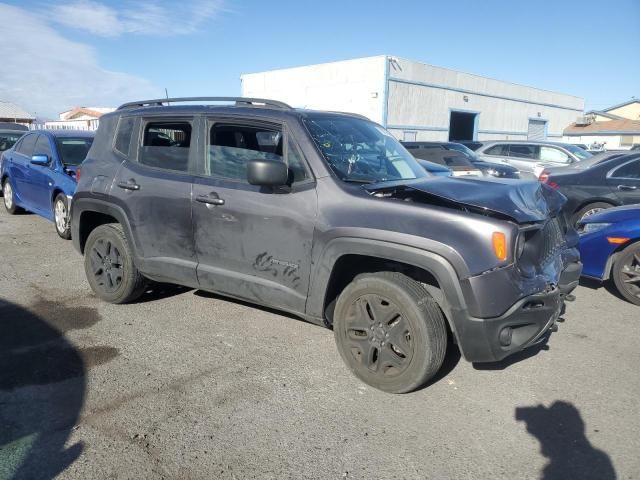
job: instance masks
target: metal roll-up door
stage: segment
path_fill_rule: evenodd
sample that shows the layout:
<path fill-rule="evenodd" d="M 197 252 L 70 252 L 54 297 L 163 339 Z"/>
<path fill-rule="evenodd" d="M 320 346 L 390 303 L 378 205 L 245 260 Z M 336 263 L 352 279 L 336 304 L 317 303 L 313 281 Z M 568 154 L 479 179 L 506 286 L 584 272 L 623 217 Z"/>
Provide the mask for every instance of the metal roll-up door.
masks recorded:
<path fill-rule="evenodd" d="M 546 140 L 546 133 L 545 135 L 546 127 L 546 121 L 542 120 L 534 120 L 530 119 L 528 126 L 528 133 L 527 140 Z"/>

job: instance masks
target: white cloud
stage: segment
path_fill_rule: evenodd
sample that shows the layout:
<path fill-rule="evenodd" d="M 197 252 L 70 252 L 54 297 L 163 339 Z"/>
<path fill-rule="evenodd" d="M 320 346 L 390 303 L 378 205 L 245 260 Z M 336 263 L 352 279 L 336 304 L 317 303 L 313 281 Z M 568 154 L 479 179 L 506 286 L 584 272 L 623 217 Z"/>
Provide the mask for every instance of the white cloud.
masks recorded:
<path fill-rule="evenodd" d="M 179 5 L 176 1 L 140 2 L 129 2 L 118 8 L 112 7 L 100 2 L 92 0 L 78 0 L 57 5 L 51 10 L 51 17 L 54 21 L 71 28 L 85 30 L 93 34 L 108 37 L 113 37 L 128 33 L 162 36 L 180 35 L 192 33 L 199 29 L 205 22 L 213 18 L 222 11 L 222 0 L 183 0 Z"/>
<path fill-rule="evenodd" d="M 133 75 L 105 70 L 98 64 L 94 50 L 89 46 L 66 39 L 51 27 L 40 17 L 18 7 L 0 4 L 0 17 L 2 21 L 2 40 L 0 44 L 0 56 L 2 63 L 0 70 L 0 100 L 13 101 L 32 113 L 36 112 L 38 116 L 54 117 L 58 113 L 76 105 L 95 106 L 115 106 L 123 102 L 143 98 L 156 98 L 162 94 L 161 89 L 143 78 Z"/>

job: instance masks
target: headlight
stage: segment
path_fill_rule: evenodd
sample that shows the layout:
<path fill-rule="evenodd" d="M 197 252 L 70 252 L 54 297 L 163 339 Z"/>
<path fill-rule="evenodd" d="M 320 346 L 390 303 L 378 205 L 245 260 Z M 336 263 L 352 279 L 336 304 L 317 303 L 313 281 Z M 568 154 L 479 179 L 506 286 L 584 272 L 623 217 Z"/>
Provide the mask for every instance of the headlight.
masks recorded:
<path fill-rule="evenodd" d="M 493 176 L 498 177 L 502 176 L 502 173 L 494 169 L 490 168 L 491 169 L 487 169 L 486 172 L 487 174 Z"/>
<path fill-rule="evenodd" d="M 579 234 L 583 235 L 586 234 L 593 233 L 601 230 L 611 225 L 611 223 L 586 223 L 579 226 Z"/>

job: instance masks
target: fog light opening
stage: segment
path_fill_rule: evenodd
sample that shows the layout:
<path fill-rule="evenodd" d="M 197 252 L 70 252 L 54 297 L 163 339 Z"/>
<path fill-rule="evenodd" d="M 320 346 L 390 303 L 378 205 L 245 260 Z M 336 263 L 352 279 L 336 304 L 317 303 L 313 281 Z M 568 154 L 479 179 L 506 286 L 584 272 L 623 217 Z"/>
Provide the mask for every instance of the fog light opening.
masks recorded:
<path fill-rule="evenodd" d="M 511 327 L 505 327 L 500 331 L 499 335 L 499 339 L 500 343 L 503 347 L 507 347 L 511 344 L 512 340 L 513 330 Z"/>

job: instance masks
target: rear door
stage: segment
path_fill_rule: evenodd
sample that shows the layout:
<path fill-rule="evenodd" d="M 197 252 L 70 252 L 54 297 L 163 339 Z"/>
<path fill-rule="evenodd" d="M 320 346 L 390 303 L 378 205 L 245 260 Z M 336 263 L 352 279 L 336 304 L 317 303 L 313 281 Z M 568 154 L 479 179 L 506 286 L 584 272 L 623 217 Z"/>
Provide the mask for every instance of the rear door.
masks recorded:
<path fill-rule="evenodd" d="M 170 118 L 162 117 L 137 119 L 130 155 L 122 156 L 123 162 L 111 192 L 129 220 L 141 271 L 156 280 L 163 280 L 196 287 L 196 258 L 193 241 L 191 218 L 191 204 L 192 166 L 196 159 L 197 139 L 194 127 L 195 121 L 192 116 Z M 120 118 L 116 139 L 122 137 L 120 129 L 130 129 L 130 119 Z"/>
<path fill-rule="evenodd" d="M 509 145 L 509 158 L 508 163 L 520 170 L 522 177 L 535 177 L 534 169 L 538 161 L 539 157 L 540 147 L 532 144 L 523 144 L 515 143 Z"/>
<path fill-rule="evenodd" d="M 258 303 L 296 312 L 303 312 L 309 284 L 310 261 L 317 206 L 315 182 L 299 147 L 287 132 L 285 124 L 246 119 L 208 117 L 203 127 L 205 149 L 199 174 L 195 179 L 192 206 L 195 244 L 198 258 L 198 279 L 202 288 Z M 269 188 L 250 185 L 247 180 L 247 163 L 253 159 L 266 159 L 286 162 L 289 166 L 291 187 Z"/>
<path fill-rule="evenodd" d="M 31 158 L 39 133 L 31 133 L 22 138 L 16 149 L 12 151 L 11 160 L 7 166 L 9 175 L 13 183 L 14 190 L 14 194 L 25 207 L 30 208 L 33 203 L 33 193 L 30 187 L 29 171 L 31 168 Z"/>
<path fill-rule="evenodd" d="M 607 175 L 607 182 L 614 192 L 622 204 L 633 204 L 640 203 L 640 158 L 635 158 L 611 170 Z"/>

